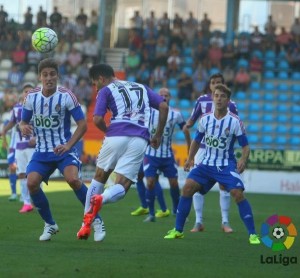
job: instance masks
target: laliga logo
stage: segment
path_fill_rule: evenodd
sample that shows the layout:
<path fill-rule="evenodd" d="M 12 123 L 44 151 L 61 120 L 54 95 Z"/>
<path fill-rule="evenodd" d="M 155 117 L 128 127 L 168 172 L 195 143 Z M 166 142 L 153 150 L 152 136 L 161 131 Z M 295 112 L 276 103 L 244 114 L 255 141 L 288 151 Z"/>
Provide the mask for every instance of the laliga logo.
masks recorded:
<path fill-rule="evenodd" d="M 270 248 L 274 251 L 281 251 L 286 249 L 290 249 L 294 242 L 296 235 L 297 237 L 297 232 L 296 228 L 292 222 L 291 218 L 285 216 L 271 215 L 266 221 L 266 223 L 263 223 L 261 227 L 261 240 L 266 246 Z"/>
<path fill-rule="evenodd" d="M 261 229 L 261 240 L 263 244 L 274 251 L 283 251 L 291 248 L 294 242 L 297 235 L 297 230 L 290 217 L 284 216 L 272 215 L 267 219 L 265 223 L 262 224 Z M 260 262 L 263 264 L 281 264 L 285 266 L 292 264 L 297 264 L 297 257 L 289 257 L 279 254 L 277 257 L 277 255 L 265 257 L 261 254 Z"/>

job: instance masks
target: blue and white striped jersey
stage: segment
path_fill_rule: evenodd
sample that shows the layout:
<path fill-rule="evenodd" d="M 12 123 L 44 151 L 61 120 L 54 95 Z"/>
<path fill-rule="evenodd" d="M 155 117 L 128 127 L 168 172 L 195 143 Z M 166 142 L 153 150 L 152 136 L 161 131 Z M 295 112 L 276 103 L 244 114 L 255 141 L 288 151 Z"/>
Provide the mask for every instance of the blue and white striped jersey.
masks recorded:
<path fill-rule="evenodd" d="M 46 98 L 42 93 L 42 87 L 37 87 L 28 94 L 23 103 L 22 120 L 28 123 L 32 120 L 37 143 L 36 144 L 36 152 L 53 152 L 53 150 L 57 145 L 64 144 L 71 138 L 71 116 L 77 121 L 84 119 L 84 116 L 79 102 L 74 94 L 66 88 L 62 87 L 57 87 L 56 93 Z"/>
<path fill-rule="evenodd" d="M 149 144 L 146 151 L 146 155 L 148 155 L 156 157 L 164 158 L 173 156 L 172 145 L 172 138 L 175 126 L 178 124 L 180 128 L 181 129 L 182 129 L 185 123 L 185 122 L 181 113 L 179 110 L 169 107 L 168 117 L 167 120 L 161 142 L 161 144 L 158 149 L 154 149 Z M 150 122 L 149 129 L 150 133 L 150 137 L 154 135 L 156 131 L 158 123 L 159 112 L 155 109 L 151 109 Z"/>
<path fill-rule="evenodd" d="M 195 139 L 199 144 L 204 137 L 205 143 L 205 154 L 201 163 L 206 165 L 213 166 L 227 166 L 229 161 L 235 160 L 234 149 L 234 144 L 236 139 L 238 139 L 239 145 L 243 147 L 249 144 L 248 143 L 244 126 L 242 122 L 237 115 L 230 112 L 227 113 L 226 116 L 221 119 L 216 119 L 213 112 L 209 112 L 201 117 L 199 122 L 198 131 Z"/>

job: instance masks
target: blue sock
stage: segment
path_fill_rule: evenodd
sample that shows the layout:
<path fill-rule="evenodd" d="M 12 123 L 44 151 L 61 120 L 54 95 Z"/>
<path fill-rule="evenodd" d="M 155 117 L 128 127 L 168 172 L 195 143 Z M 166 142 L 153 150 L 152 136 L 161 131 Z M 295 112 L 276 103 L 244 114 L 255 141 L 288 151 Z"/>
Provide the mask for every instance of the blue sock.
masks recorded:
<path fill-rule="evenodd" d="M 156 182 L 155 185 L 155 194 L 157 198 L 157 200 L 160 206 L 161 210 L 165 212 L 167 209 L 166 203 L 164 197 L 163 191 L 161 186 L 159 182 Z"/>
<path fill-rule="evenodd" d="M 146 189 L 146 198 L 149 210 L 149 213 L 151 216 L 155 216 L 154 201 L 155 203 L 155 189 L 149 190 L 150 189 Z"/>
<path fill-rule="evenodd" d="M 192 197 L 187 197 L 181 196 L 179 200 L 179 202 L 176 215 L 176 222 L 175 229 L 180 232 L 183 232 L 183 230 L 186 219 L 190 212 L 192 203 Z"/>
<path fill-rule="evenodd" d="M 17 176 L 14 172 L 14 174 L 9 174 L 9 180 L 12 194 L 16 194 L 16 186 Z"/>
<path fill-rule="evenodd" d="M 140 199 L 141 205 L 143 208 L 147 208 L 148 206 L 146 199 L 146 188 L 144 183 L 143 180 L 138 180 L 136 184 L 136 186 L 139 198 Z"/>
<path fill-rule="evenodd" d="M 39 190 L 36 194 L 30 195 L 34 205 L 37 209 L 40 215 L 45 222 L 54 226 L 55 222 L 52 217 L 52 215 L 50 209 L 48 200 L 45 194 L 42 189 L 39 189 Z"/>
<path fill-rule="evenodd" d="M 83 205 L 84 207 L 85 205 L 87 191 L 88 189 L 86 185 L 82 183 L 82 185 L 78 190 L 74 190 L 74 192 L 76 195 L 76 196 Z"/>
<path fill-rule="evenodd" d="M 171 186 L 170 190 L 170 194 L 172 199 L 173 209 L 173 214 L 176 214 L 177 209 L 179 201 L 180 196 L 180 192 L 179 187 L 172 188 Z"/>
<path fill-rule="evenodd" d="M 239 211 L 240 216 L 246 227 L 248 231 L 249 235 L 252 234 L 256 234 L 254 222 L 252 211 L 251 207 L 249 203 L 245 198 L 244 200 L 238 203 L 237 203 Z"/>

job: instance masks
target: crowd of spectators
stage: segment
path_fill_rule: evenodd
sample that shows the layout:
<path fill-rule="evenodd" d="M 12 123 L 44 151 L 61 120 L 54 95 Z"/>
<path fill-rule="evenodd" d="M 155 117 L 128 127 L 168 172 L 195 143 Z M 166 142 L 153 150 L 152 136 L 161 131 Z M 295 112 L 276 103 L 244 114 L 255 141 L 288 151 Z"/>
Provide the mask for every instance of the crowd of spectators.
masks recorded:
<path fill-rule="evenodd" d="M 125 64 L 126 73 L 130 78 L 154 87 L 166 86 L 167 80 L 171 78 L 177 80 L 178 99 L 184 99 L 193 100 L 205 91 L 207 81 L 210 74 L 218 71 L 223 73 L 227 84 L 234 90 L 247 90 L 249 83 L 253 80 L 260 82 L 264 68 L 264 53 L 271 49 L 277 56 L 280 52 L 290 64 L 291 70 L 300 70 L 300 23 L 297 17 L 288 32 L 283 26 L 279 28 L 270 14 L 265 24 L 263 32 L 259 30 L 258 26 L 254 26 L 252 32 L 242 32 L 236 35 L 233 42 L 226 41 L 224 33 L 217 30 L 211 30 L 212 23 L 206 12 L 201 20 L 196 19 L 191 11 L 186 19 L 176 13 L 172 21 L 165 12 L 161 18 L 156 18 L 155 12 L 151 11 L 149 17 L 143 18 L 137 10 L 131 19 L 132 27 L 129 33 L 129 54 L 126 59 Z"/>
<path fill-rule="evenodd" d="M 16 99 L 24 83 L 29 81 L 26 77 L 29 71 L 31 74 L 30 83 L 37 85 L 38 81 L 37 72 L 37 67 L 40 60 L 51 55 L 59 62 L 60 83 L 74 92 L 82 104 L 89 105 L 91 98 L 91 88 L 88 76 L 88 65 L 95 62 L 100 58 L 100 45 L 96 38 L 98 17 L 97 13 L 93 10 L 89 16 L 85 13 L 83 7 L 74 19 L 70 19 L 62 14 L 57 7 L 54 7 L 53 12 L 49 14 L 40 6 L 39 10 L 35 16 L 32 14 L 31 7 L 28 7 L 24 17 L 23 23 L 17 23 L 12 19 L 10 19 L 8 14 L 5 10 L 3 4 L 0 7 L 0 63 L 4 60 L 9 60 L 13 63 L 6 73 L 1 67 L 0 88 L 0 98 L 2 101 L 0 112 L 2 113 L 11 109 L 11 99 Z M 34 50 L 31 44 L 31 40 L 32 32 L 41 27 L 50 27 L 57 33 L 59 40 L 58 44 L 54 53 L 48 54 L 43 54 Z"/>

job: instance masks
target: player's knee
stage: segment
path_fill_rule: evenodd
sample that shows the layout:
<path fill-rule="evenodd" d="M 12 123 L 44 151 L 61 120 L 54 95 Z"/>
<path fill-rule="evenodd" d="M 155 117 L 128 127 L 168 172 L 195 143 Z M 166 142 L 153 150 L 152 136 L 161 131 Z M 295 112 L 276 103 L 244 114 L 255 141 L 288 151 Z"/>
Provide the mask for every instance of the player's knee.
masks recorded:
<path fill-rule="evenodd" d="M 244 196 L 243 191 L 238 189 L 235 189 L 231 191 L 231 195 L 235 201 L 237 203 L 241 202 L 244 198 Z"/>
<path fill-rule="evenodd" d="M 79 189 L 82 183 L 80 179 L 79 178 L 74 176 L 69 176 L 71 177 L 65 177 L 66 181 L 70 186 L 71 188 L 75 190 Z"/>
<path fill-rule="evenodd" d="M 186 183 L 183 188 L 182 191 L 182 196 L 187 197 L 192 197 L 197 191 L 196 187 L 192 184 L 188 183 Z"/>
<path fill-rule="evenodd" d="M 38 180 L 32 179 L 27 179 L 27 186 L 30 193 L 31 194 L 38 192 L 38 191 L 40 187 L 40 182 Z"/>

